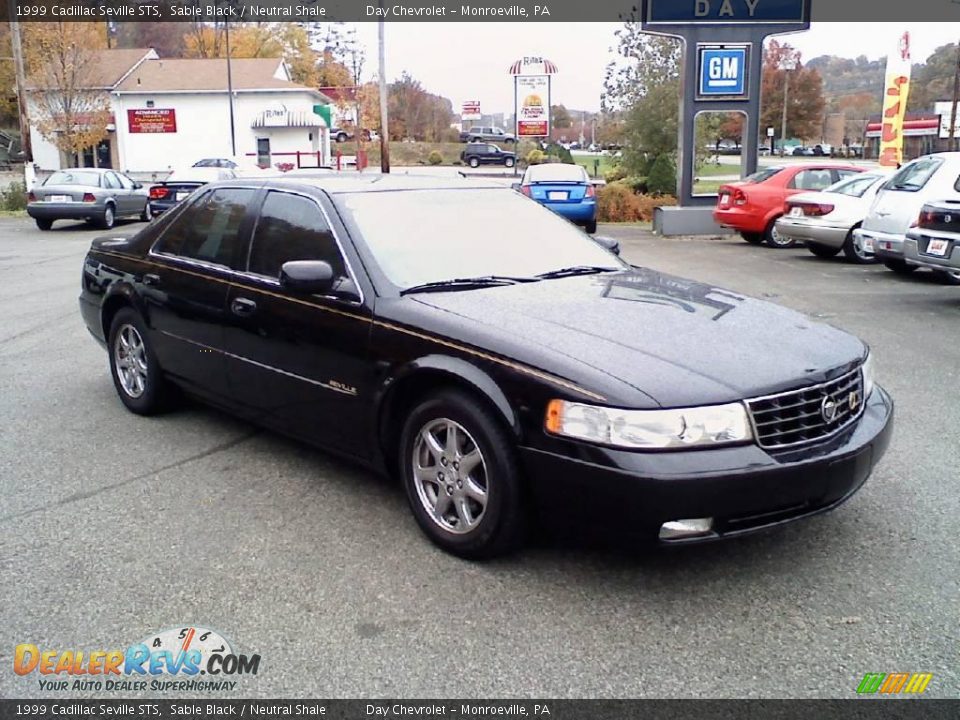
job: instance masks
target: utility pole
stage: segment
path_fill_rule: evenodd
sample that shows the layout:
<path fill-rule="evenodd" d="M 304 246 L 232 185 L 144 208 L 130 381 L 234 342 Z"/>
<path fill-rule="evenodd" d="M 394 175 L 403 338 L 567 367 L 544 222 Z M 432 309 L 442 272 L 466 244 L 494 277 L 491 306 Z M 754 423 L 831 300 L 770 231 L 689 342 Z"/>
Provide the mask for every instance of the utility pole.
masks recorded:
<path fill-rule="evenodd" d="M 229 20 L 225 20 L 225 27 L 226 57 L 227 76 L 229 113 L 230 121 L 231 155 L 236 157 L 235 119 L 234 114 L 234 103 L 232 79 L 231 56 L 229 28 Z"/>
<path fill-rule="evenodd" d="M 25 166 L 32 163 L 32 152 L 26 93 L 26 83 L 21 41 L 20 22 L 11 19 L 10 24 L 12 53 L 15 71 L 15 79 L 17 91 L 21 140 L 21 146 L 24 156 Z M 11 11 L 11 18 L 16 17 L 13 11 Z"/>
<path fill-rule="evenodd" d="M 378 23 L 378 49 L 379 71 L 379 84 L 381 127 L 380 137 L 381 159 L 381 172 L 390 173 L 389 144 L 388 109 L 388 103 L 385 61 L 385 46 L 384 42 L 385 22 L 381 19 Z M 379 6 L 383 9 L 383 0 L 379 0 Z"/>
<path fill-rule="evenodd" d="M 785 155 L 786 146 L 785 145 L 787 130 L 788 103 L 789 99 L 789 83 L 790 73 L 796 66 L 795 58 L 789 57 L 784 57 L 780 63 L 780 68 L 784 70 L 784 98 L 781 123 L 781 156 Z"/>
<path fill-rule="evenodd" d="M 949 130 L 948 150 L 957 150 L 956 139 L 956 132 L 958 105 L 958 101 L 960 101 L 960 42 L 958 42 L 957 49 L 957 58 L 955 68 L 952 102 Z"/>

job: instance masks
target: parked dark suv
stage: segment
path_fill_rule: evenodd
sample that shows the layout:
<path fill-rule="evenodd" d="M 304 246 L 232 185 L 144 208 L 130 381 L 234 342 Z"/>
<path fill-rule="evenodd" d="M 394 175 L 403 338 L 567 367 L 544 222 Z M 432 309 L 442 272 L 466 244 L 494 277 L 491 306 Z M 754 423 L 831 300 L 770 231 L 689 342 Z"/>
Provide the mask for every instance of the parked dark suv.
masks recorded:
<path fill-rule="evenodd" d="M 506 132 L 502 129 L 498 127 L 488 126 L 475 126 L 466 131 L 460 133 L 460 142 L 467 142 L 490 141 L 505 143 L 515 143 L 516 139 L 514 135 Z"/>
<path fill-rule="evenodd" d="M 482 164 L 486 164 L 503 165 L 507 167 L 513 167 L 515 163 L 516 157 L 514 152 L 504 151 L 496 145 L 484 143 L 470 143 L 460 155 L 461 160 L 472 168 L 476 168 Z"/>

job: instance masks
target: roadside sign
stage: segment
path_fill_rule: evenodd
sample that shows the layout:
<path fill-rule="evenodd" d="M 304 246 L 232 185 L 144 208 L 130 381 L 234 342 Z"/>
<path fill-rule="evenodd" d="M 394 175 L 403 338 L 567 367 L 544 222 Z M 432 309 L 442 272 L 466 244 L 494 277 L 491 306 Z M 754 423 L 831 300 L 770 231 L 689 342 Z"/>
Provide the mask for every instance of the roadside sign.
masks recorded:
<path fill-rule="evenodd" d="M 745 99 L 747 95 L 747 69 L 748 47 L 744 45 L 720 47 L 716 46 L 698 45 L 699 67 L 698 95 L 703 99 Z"/>
<path fill-rule="evenodd" d="M 476 100 L 463 101 L 461 116 L 463 120 L 478 120 L 482 117 L 480 109 L 480 101 Z"/>
<path fill-rule="evenodd" d="M 772 0 L 761 2 L 746 0 L 694 0 L 687 2 L 677 2 L 677 0 L 646 0 L 643 18 L 645 26 L 660 25 L 757 25 L 770 24 L 787 25 L 791 24 L 806 25 L 809 18 L 809 4 L 803 0 Z"/>
<path fill-rule="evenodd" d="M 766 136 L 771 138 L 775 137 L 775 128 L 773 127 L 768 127 L 766 132 Z"/>

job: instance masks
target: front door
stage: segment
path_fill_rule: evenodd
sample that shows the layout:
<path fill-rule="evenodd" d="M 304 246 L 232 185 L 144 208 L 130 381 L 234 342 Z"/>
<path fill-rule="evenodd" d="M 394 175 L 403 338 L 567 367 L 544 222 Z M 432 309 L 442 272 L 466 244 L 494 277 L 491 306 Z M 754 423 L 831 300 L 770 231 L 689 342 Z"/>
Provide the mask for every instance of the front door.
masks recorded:
<path fill-rule="evenodd" d="M 269 168 L 271 165 L 271 159 L 270 138 L 257 138 L 257 163 L 260 168 Z"/>
<path fill-rule="evenodd" d="M 350 277 L 350 271 L 327 216 L 316 198 L 289 192 L 267 191 L 251 239 L 246 275 L 227 294 L 229 321 L 225 337 L 231 392 L 264 422 L 285 431 L 351 454 L 370 455 L 363 443 L 366 417 L 362 409 L 369 406 L 373 378 L 365 364 L 372 316 L 357 298 L 295 294 L 281 287 L 278 279 L 284 262 L 295 260 L 323 260 L 331 264 L 336 277 Z"/>
<path fill-rule="evenodd" d="M 148 322 L 154 333 L 154 343 L 159 363 L 164 369 L 200 394 L 218 396 L 227 395 L 226 367 L 224 356 L 224 325 L 227 313 L 227 289 L 235 268 L 239 265 L 249 231 L 248 208 L 257 193 L 254 189 L 218 188 L 200 195 L 166 228 L 150 252 L 150 257 L 154 264 L 143 277 Z"/>

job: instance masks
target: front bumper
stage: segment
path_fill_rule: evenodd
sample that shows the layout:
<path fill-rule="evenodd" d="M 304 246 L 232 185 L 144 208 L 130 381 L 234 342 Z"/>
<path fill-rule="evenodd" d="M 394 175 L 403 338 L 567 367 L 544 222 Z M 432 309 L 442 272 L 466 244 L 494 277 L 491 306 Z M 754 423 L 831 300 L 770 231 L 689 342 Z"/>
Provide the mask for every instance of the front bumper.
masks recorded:
<path fill-rule="evenodd" d="M 776 228 L 780 234 L 798 241 L 808 242 L 831 247 L 842 248 L 850 231 L 850 226 L 839 226 L 810 220 L 796 219 L 784 216 L 776 221 Z"/>
<path fill-rule="evenodd" d="M 921 232 L 911 231 L 907 234 L 903 245 L 904 257 L 908 262 L 932 269 L 949 271 L 960 270 L 960 240 L 954 235 L 947 235 L 937 236 L 949 241 L 947 254 L 943 257 L 934 256 L 920 252 L 921 246 L 925 249 L 930 238 Z"/>
<path fill-rule="evenodd" d="M 93 203 L 84 203 L 80 202 L 70 203 L 62 203 L 36 202 L 27 204 L 27 213 L 31 218 L 52 220 L 63 219 L 92 219 L 101 217 L 104 211 L 104 206 Z"/>
<path fill-rule="evenodd" d="M 873 243 L 873 253 L 877 259 L 895 259 L 900 260 L 904 259 L 903 245 L 904 235 L 898 235 L 872 230 L 867 230 L 859 228 L 854 231 L 854 240 L 862 248 L 864 239 L 869 238 Z"/>
<path fill-rule="evenodd" d="M 631 534 L 656 538 L 661 524 L 679 519 L 709 517 L 714 519 L 712 533 L 694 538 L 661 542 L 668 544 L 699 542 L 747 534 L 831 510 L 852 496 L 862 486 L 887 449 L 893 429 L 893 401 L 879 386 L 870 397 L 859 421 L 828 441 L 799 450 L 771 454 L 756 445 L 670 453 L 642 453 L 604 449 L 591 459 L 579 459 L 527 447 L 521 449 L 521 458 L 535 504 L 545 519 L 621 527 Z"/>

